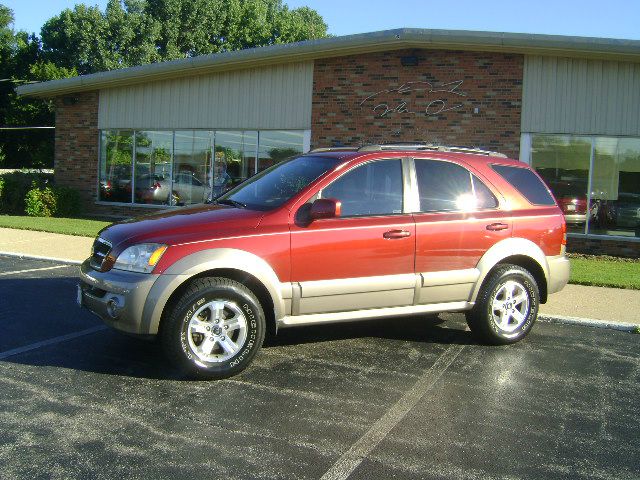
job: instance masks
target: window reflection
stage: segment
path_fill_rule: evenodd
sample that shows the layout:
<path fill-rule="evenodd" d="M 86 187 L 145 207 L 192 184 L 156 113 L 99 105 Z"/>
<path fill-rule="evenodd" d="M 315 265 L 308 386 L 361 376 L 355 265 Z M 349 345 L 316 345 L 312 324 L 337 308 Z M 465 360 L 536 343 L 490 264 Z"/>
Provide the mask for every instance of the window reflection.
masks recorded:
<path fill-rule="evenodd" d="M 256 173 L 255 168 L 258 133 L 254 131 L 217 131 L 215 135 L 215 158 L 213 167 L 212 190 L 213 198 L 221 195 Z"/>
<path fill-rule="evenodd" d="M 173 192 L 173 198 L 176 205 L 184 205 L 202 203 L 207 199 L 210 189 L 208 180 L 211 162 L 211 155 L 212 135 L 210 131 L 176 131 L 174 141 Z"/>
<path fill-rule="evenodd" d="M 101 137 L 99 176 L 99 200 L 110 202 L 164 205 L 185 205 L 202 203 L 231 189 L 243 181 L 268 167 L 285 159 L 303 152 L 304 131 L 242 131 L 218 130 L 128 131 L 116 130 L 102 130 Z"/>
<path fill-rule="evenodd" d="M 587 216 L 587 200 L 589 169 L 591 150 L 591 139 L 587 138 L 555 135 L 537 135 L 533 137 L 531 157 L 532 166 L 545 181 L 553 193 L 564 214 L 569 232 L 584 233 Z"/>
<path fill-rule="evenodd" d="M 153 131 L 138 131 L 135 135 L 134 199 L 135 203 L 176 205 L 176 197 L 172 196 L 171 179 L 171 170 L 173 150 L 173 132 Z"/>
<path fill-rule="evenodd" d="M 595 138 L 594 165 L 592 176 L 592 201 L 589 233 L 596 234 L 627 236 L 640 236 L 640 139 L 606 138 Z"/>
<path fill-rule="evenodd" d="M 570 232 L 615 236 L 640 237 L 640 138 L 599 137 L 583 137 L 563 135 L 532 135 L 531 164 L 545 180 L 554 194 L 564 214 Z M 593 148 L 593 169 L 590 171 L 590 160 Z"/>
<path fill-rule="evenodd" d="M 101 137 L 100 167 L 99 178 L 99 200 L 110 202 L 131 202 L 131 178 L 133 159 L 133 131 L 126 131 L 113 130 L 102 132 Z"/>
<path fill-rule="evenodd" d="M 264 131 L 260 133 L 259 142 L 258 171 L 261 171 L 283 160 L 303 153 L 303 132 L 299 131 Z"/>

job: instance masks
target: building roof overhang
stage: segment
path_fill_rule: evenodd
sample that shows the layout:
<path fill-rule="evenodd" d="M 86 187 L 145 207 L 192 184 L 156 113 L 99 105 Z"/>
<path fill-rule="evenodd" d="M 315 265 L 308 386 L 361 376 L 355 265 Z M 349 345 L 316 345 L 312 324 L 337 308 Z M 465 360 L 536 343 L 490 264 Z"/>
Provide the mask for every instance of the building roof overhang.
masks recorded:
<path fill-rule="evenodd" d="M 16 88 L 19 95 L 35 97 L 52 97 L 74 93 L 143 83 L 180 77 L 288 63 L 374 52 L 405 49 L 441 49 L 559 56 L 617 61 L 640 62 L 640 41 L 631 40 L 532 34 L 446 30 L 412 29 L 406 28 L 369 33 L 319 39 L 194 57 L 127 68 L 57 80 L 24 85 Z"/>

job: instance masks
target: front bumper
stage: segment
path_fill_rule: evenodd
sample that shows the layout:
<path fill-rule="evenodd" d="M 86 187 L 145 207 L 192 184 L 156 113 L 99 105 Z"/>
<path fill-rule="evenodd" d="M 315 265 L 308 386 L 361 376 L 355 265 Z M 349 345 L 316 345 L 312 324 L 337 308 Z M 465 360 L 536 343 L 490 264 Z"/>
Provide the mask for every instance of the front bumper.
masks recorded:
<path fill-rule="evenodd" d="M 80 266 L 80 282 L 78 286 L 78 303 L 99 317 L 107 324 L 112 327 L 125 332 L 138 335 L 146 335 L 150 333 L 145 329 L 143 321 L 143 310 L 151 289 L 159 275 L 121 271 L 113 269 L 107 272 L 99 272 L 90 267 L 88 259 Z"/>
<path fill-rule="evenodd" d="M 550 294 L 558 292 L 563 289 L 568 282 L 570 274 L 570 263 L 568 258 L 564 255 L 559 255 L 557 256 L 547 257 L 547 260 L 549 268 L 548 289 L 547 293 Z"/>

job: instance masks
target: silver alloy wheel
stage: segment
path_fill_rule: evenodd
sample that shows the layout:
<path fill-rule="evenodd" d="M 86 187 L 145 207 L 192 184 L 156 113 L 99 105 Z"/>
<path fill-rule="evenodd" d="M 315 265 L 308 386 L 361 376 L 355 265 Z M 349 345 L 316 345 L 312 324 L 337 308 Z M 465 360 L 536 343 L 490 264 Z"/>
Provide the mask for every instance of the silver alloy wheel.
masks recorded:
<path fill-rule="evenodd" d="M 492 307 L 492 320 L 500 329 L 506 332 L 512 332 L 519 328 L 526 320 L 529 313 L 529 309 L 530 301 L 528 292 L 522 284 L 513 280 L 509 280 L 500 287 L 493 298 Z"/>
<path fill-rule="evenodd" d="M 239 352 L 244 345 L 247 337 L 247 320 L 240 307 L 234 301 L 218 299 L 210 302 L 200 307 L 192 317 L 187 328 L 188 345 L 200 361 L 210 363 L 219 363 L 227 361 Z"/>

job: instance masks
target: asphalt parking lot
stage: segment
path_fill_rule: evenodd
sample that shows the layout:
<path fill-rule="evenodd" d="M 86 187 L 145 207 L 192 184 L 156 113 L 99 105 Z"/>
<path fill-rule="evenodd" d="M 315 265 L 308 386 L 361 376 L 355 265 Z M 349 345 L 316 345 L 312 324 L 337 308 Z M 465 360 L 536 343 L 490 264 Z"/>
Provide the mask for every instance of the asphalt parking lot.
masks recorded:
<path fill-rule="evenodd" d="M 251 367 L 238 377 L 218 382 L 183 381 L 164 359 L 156 344 L 131 338 L 102 327 L 101 322 L 75 305 L 76 266 L 0 256 L 0 478 L 105 478 L 343 478 L 360 479 L 383 478 L 640 478 L 639 419 L 640 335 L 585 327 L 538 323 L 527 339 L 509 347 L 484 347 L 473 342 L 461 315 L 390 320 L 286 330 L 269 340 Z"/>

